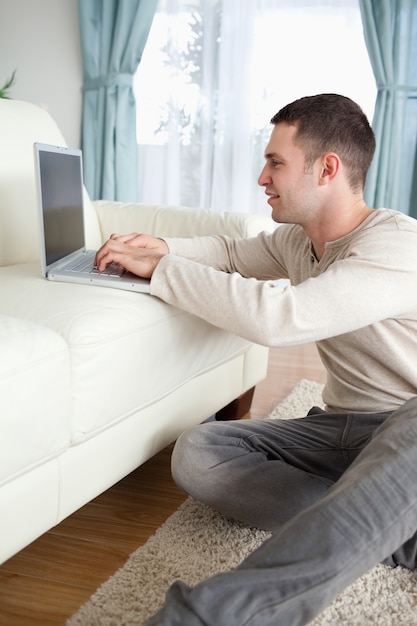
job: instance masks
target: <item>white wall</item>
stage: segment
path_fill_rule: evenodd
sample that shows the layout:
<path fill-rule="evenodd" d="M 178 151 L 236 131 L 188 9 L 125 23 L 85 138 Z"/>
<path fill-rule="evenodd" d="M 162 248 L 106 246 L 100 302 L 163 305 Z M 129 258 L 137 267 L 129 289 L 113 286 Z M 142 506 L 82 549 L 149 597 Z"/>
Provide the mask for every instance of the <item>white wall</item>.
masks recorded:
<path fill-rule="evenodd" d="M 16 67 L 16 81 L 10 92 L 12 98 L 31 102 L 47 109 L 56 121 L 68 144 L 72 147 L 80 147 L 81 108 L 82 104 L 82 66 L 78 20 L 78 0 L 0 0 L 0 87 L 8 79 Z"/>

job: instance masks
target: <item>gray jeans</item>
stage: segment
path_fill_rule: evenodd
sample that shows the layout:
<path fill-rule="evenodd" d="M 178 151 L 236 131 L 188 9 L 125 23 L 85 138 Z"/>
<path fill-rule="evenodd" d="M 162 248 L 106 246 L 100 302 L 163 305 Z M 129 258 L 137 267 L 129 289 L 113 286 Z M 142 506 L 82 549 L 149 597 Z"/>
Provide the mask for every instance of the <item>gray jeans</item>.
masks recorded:
<path fill-rule="evenodd" d="M 265 447 L 266 437 L 260 437 L 261 449 L 250 453 L 265 460 L 259 464 L 268 467 L 267 458 L 278 462 L 287 472 L 288 456 L 299 459 L 293 471 L 286 474 L 291 486 L 286 490 L 285 481 L 280 480 L 277 492 L 273 490 L 273 482 L 268 475 L 269 500 L 277 493 L 275 506 L 266 505 L 267 513 L 255 512 L 255 516 L 269 526 L 273 525 L 274 509 L 279 518 L 275 534 L 252 554 L 233 572 L 219 574 L 191 588 L 178 581 L 169 590 L 164 607 L 148 622 L 147 626 L 299 626 L 307 624 L 345 588 L 374 565 L 385 559 L 414 568 L 416 562 L 417 496 L 417 397 L 397 411 L 389 415 L 365 417 L 363 428 L 358 426 L 359 416 L 344 416 L 344 427 L 330 437 L 335 460 L 325 470 L 323 446 L 320 438 L 314 436 L 314 428 L 310 427 L 307 446 L 289 424 L 284 431 L 292 433 L 285 446 L 285 458 L 276 459 L 277 449 L 275 444 Z M 222 449 L 216 463 L 213 451 L 209 463 L 199 449 L 202 470 L 197 477 L 201 482 L 205 468 L 207 481 L 206 492 L 212 500 L 216 491 L 226 491 L 231 498 L 231 478 L 225 478 L 246 465 L 241 457 L 245 459 L 252 435 L 235 435 L 238 453 L 228 462 L 229 453 Z M 247 496 L 234 500 L 233 509 L 244 516 L 261 505 L 258 463 L 254 463 L 253 469 L 259 482 L 237 483 Z M 185 438 L 198 437 L 194 428 L 180 443 L 173 460 L 177 475 L 180 454 Z M 229 514 L 228 497 L 220 497 L 220 506 Z M 300 484 L 301 505 L 297 506 L 297 496 L 290 491 Z M 306 425 L 320 417 L 319 423 L 327 416 L 319 413 L 306 419 Z M 284 493 L 294 516 L 285 523 L 287 504 Z M 295 477 L 311 472 L 312 476 L 298 483 Z M 228 426 L 233 430 L 238 424 L 219 425 L 219 431 Z M 311 487 L 315 495 L 311 497 L 303 491 Z M 223 468 L 224 485 L 217 481 Z M 185 454 L 184 459 L 189 466 L 191 454 Z M 377 429 L 370 424 L 375 420 L 381 424 Z M 315 465 L 311 458 L 316 455 Z"/>
<path fill-rule="evenodd" d="M 210 422 L 190 429 L 179 437 L 172 455 L 172 474 L 175 481 L 186 493 L 211 506 L 226 516 L 265 530 L 276 531 L 287 521 L 322 497 L 346 470 L 369 441 L 376 428 L 388 417 L 389 413 L 377 414 L 330 414 L 314 406 L 306 417 L 288 420 L 268 420 L 264 419 L 223 422 Z"/>

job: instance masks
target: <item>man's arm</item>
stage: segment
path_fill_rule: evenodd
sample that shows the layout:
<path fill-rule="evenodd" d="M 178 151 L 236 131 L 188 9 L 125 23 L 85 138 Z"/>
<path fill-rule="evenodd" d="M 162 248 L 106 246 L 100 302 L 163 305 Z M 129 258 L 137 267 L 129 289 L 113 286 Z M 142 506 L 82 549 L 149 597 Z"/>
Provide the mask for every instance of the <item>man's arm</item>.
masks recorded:
<path fill-rule="evenodd" d="M 236 272 L 245 277 L 252 277 L 262 280 L 274 280 L 278 278 L 288 278 L 288 272 L 283 258 L 280 254 L 280 244 L 277 231 L 273 233 L 262 232 L 257 237 L 246 239 L 235 239 L 225 236 L 213 236 L 161 239 L 142 234 L 133 233 L 126 235 L 113 234 L 97 253 L 96 260 L 97 267 L 102 271 L 112 261 L 119 263 L 134 273 L 143 277 L 150 278 L 157 264 L 157 256 L 145 254 L 139 250 L 145 250 L 162 256 L 169 253 L 182 257 L 230 274 Z M 281 227 L 279 235 L 284 234 L 285 229 Z"/>
<path fill-rule="evenodd" d="M 320 275 L 283 288 L 271 281 L 285 276 L 281 255 L 287 251 L 290 268 L 290 280 L 295 275 L 291 265 L 297 257 L 294 246 L 297 241 L 292 230 L 280 226 L 272 235 L 261 234 L 255 239 L 230 241 L 223 237 L 194 238 L 192 247 L 198 259 L 179 256 L 182 248 L 170 249 L 170 242 L 143 235 L 114 236 L 97 252 L 97 263 L 100 270 L 114 260 L 139 276 L 151 278 L 151 293 L 166 302 L 204 319 L 208 322 L 258 343 L 270 346 L 283 346 L 320 340 L 351 332 L 384 319 L 403 317 L 405 312 L 412 314 L 417 308 L 417 292 L 409 288 L 416 281 L 417 267 L 414 232 L 388 231 L 379 235 L 384 238 L 375 252 L 365 234 L 366 252 L 363 256 L 352 254 L 347 258 L 336 261 Z M 173 240 L 185 245 L 192 244 L 186 240 Z M 380 259 L 380 248 L 384 249 L 384 259 Z M 370 281 L 372 285 L 372 298 L 369 289 Z"/>

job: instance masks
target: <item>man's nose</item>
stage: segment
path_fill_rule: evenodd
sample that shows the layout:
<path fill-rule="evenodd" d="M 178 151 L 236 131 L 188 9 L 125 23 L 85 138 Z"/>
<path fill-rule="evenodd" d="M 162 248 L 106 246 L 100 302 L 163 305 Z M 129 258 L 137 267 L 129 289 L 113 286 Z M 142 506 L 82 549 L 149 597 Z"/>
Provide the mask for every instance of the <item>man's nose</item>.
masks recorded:
<path fill-rule="evenodd" d="M 265 165 L 262 170 L 258 178 L 258 185 L 261 186 L 265 186 L 271 183 L 271 178 L 267 172 L 267 165 Z"/>

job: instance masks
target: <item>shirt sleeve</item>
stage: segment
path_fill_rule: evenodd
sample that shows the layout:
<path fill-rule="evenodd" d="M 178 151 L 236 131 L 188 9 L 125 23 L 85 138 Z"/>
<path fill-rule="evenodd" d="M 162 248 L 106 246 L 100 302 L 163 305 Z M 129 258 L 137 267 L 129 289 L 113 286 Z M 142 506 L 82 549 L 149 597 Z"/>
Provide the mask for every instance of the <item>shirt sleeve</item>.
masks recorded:
<path fill-rule="evenodd" d="M 272 347 L 292 345 L 320 340 L 350 332 L 388 318 L 415 318 L 417 309 L 417 250 L 415 233 L 403 233 L 399 239 L 392 233 L 383 241 L 378 242 L 377 251 L 371 243 L 368 250 L 363 242 L 361 254 L 351 251 L 347 257 L 335 261 L 323 273 L 296 284 L 282 286 L 270 278 L 280 278 L 277 268 L 283 269 L 278 252 L 274 257 L 270 239 L 266 249 L 257 250 L 256 239 L 237 247 L 244 251 L 231 261 L 225 251 L 221 256 L 223 262 L 212 266 L 173 254 L 165 256 L 158 265 L 151 282 L 151 293 L 169 303 L 198 316 L 210 323 L 242 336 L 256 343 Z M 256 269 L 256 277 L 250 276 L 250 253 Z"/>
<path fill-rule="evenodd" d="M 165 239 L 171 253 L 230 274 L 236 272 L 245 277 L 252 277 L 262 280 L 272 280 L 282 278 L 288 278 L 288 269 L 285 262 L 285 255 L 281 253 L 285 246 L 285 227 L 279 227 L 272 233 L 261 232 L 257 237 L 246 239 L 235 239 L 224 236 L 218 236 L 172 239 Z"/>

